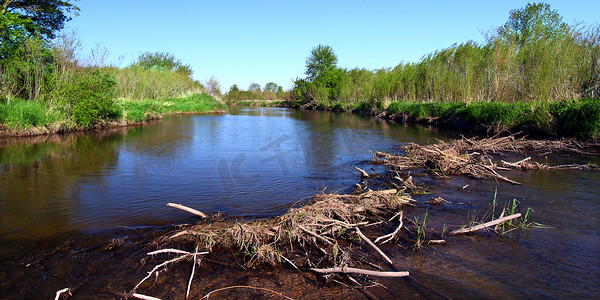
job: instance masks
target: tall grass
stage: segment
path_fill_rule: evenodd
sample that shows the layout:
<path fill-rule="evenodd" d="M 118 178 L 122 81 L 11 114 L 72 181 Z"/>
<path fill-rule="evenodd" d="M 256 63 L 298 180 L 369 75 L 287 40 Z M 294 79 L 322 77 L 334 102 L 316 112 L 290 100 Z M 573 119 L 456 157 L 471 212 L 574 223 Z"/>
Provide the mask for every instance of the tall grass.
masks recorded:
<path fill-rule="evenodd" d="M 425 102 L 472 102 L 489 101 L 510 103 L 523 101 L 548 102 L 568 99 L 591 98 L 600 97 L 600 25 L 586 27 L 575 27 L 566 35 L 540 38 L 523 45 L 514 43 L 493 35 L 488 36 L 485 43 L 470 42 L 453 45 L 445 49 L 424 56 L 420 61 L 413 63 L 401 63 L 393 68 L 375 70 L 355 69 L 338 71 L 339 80 L 333 85 L 308 84 L 305 80 L 297 80 L 294 91 L 295 97 L 303 102 L 314 102 L 327 106 L 331 103 L 341 103 L 353 105 L 358 102 L 366 103 L 373 108 L 381 107 L 386 108 L 392 101 Z"/>
<path fill-rule="evenodd" d="M 205 91 L 203 86 L 199 82 L 195 81 L 188 75 L 178 72 L 170 70 L 150 69 L 145 69 L 140 66 L 133 65 L 125 68 L 105 68 L 105 71 L 113 75 L 117 83 L 116 88 L 116 94 L 118 98 L 139 99 L 163 99 L 179 97 L 192 93 L 201 93 Z"/>
<path fill-rule="evenodd" d="M 135 122 L 141 122 L 150 118 L 160 117 L 164 115 L 183 113 L 205 113 L 223 111 L 227 111 L 227 106 L 208 94 L 205 93 L 201 94 L 194 94 L 179 98 L 161 99 L 156 100 L 146 99 L 142 100 L 126 99 L 121 99 L 117 101 L 123 111 L 123 115 L 127 120 Z"/>

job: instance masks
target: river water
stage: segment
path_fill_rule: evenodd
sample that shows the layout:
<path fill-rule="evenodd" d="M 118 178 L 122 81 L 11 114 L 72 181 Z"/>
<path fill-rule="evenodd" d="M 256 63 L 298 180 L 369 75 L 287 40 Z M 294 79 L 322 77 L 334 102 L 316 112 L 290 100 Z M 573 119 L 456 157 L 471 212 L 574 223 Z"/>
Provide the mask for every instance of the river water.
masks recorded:
<path fill-rule="evenodd" d="M 357 115 L 281 108 L 235 108 L 227 115 L 170 117 L 138 127 L 116 129 L 103 132 L 19 139 L 0 139 L 0 258 L 11 249 L 26 249 L 38 241 L 59 240 L 74 234 L 95 235 L 115 228 L 136 228 L 194 221 L 187 213 L 165 206 L 170 202 L 181 203 L 209 214 L 221 212 L 227 215 L 255 218 L 275 216 L 284 213 L 293 203 L 320 192 L 348 191 L 358 179 L 353 167 L 370 168 L 365 162 L 372 157 L 369 151 L 393 151 L 393 147 L 405 142 L 424 144 L 457 137 L 457 132 L 421 127 L 407 126 Z M 477 235 L 448 238 L 452 246 L 430 247 L 410 257 L 399 257 L 419 280 L 450 296 L 536 298 L 595 297 L 600 293 L 600 173 L 582 171 L 540 172 L 510 172 L 510 178 L 523 182 L 522 186 L 462 178 L 444 180 L 418 179 L 429 185 L 431 194 L 423 197 L 440 196 L 450 201 L 439 208 L 420 204 L 411 213 L 416 217 L 431 214 L 429 226 L 440 230 L 445 227 L 456 228 L 484 214 L 497 190 L 497 201 L 502 204 L 516 198 L 523 207 L 533 208 L 532 220 L 553 227 L 549 229 L 528 229 L 503 236 Z M 549 162 L 600 162 L 597 157 L 570 156 L 549 156 Z"/>

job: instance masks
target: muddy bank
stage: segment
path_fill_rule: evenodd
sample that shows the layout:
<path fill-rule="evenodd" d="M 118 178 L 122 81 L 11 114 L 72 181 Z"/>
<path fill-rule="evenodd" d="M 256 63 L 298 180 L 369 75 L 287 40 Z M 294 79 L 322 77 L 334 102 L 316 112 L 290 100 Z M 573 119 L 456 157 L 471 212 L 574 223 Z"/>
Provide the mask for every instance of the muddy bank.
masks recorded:
<path fill-rule="evenodd" d="M 507 258 L 517 254 L 527 258 L 535 254 L 523 253 L 501 234 L 503 229 L 493 228 L 464 236 L 447 236 L 450 230 L 498 218 L 505 210 L 499 206 L 495 212 L 459 223 L 444 218 L 448 200 L 427 193 L 438 182 L 467 194 L 479 183 L 506 179 L 519 183 L 514 173 L 535 167 L 541 171 L 568 168 L 596 170 L 592 164 L 571 164 L 551 165 L 537 158 L 554 153 L 598 154 L 596 148 L 574 142 L 527 141 L 510 136 L 494 139 L 467 139 L 425 146 L 408 144 L 399 149 L 397 153 L 376 153 L 370 164 L 387 166 L 384 173 L 352 170 L 360 180 L 351 195 L 319 194 L 309 201 L 296 204 L 284 215 L 273 219 L 245 220 L 216 215 L 204 220 L 189 220 L 194 224 L 142 229 L 127 229 L 102 235 L 82 236 L 59 245 L 49 245 L 36 253 L 13 249 L 2 255 L 7 267 L 2 270 L 2 294 L 8 297 L 52 297 L 56 291 L 64 287 L 73 288 L 74 297 L 122 297 L 136 292 L 166 299 L 184 299 L 194 269 L 190 293 L 191 298 L 199 298 L 215 291 L 210 297 L 225 298 L 257 298 L 287 296 L 293 298 L 342 298 L 363 299 L 367 297 L 392 298 L 440 298 L 457 296 L 488 297 L 501 295 L 495 288 L 479 285 L 473 289 L 461 282 L 453 282 L 444 273 L 430 274 L 431 262 L 459 266 L 480 247 L 490 247 Z M 348 267 L 377 272 L 409 272 L 409 277 L 390 277 L 338 272 L 322 274 L 315 270 L 338 268 L 348 271 Z M 535 158 L 527 160 L 502 155 L 508 151 Z M 478 179 L 462 179 L 453 183 L 449 178 L 464 175 Z M 478 274 L 466 267 L 461 272 L 474 277 Z M 434 284 L 436 280 L 446 283 L 445 290 Z M 146 281 L 141 280 L 154 270 L 160 270 L 157 276 L 154 271 Z M 172 261 L 166 269 L 159 265 Z M 151 255 L 147 254 L 158 250 L 165 251 Z M 487 256 L 483 251 L 477 259 Z"/>

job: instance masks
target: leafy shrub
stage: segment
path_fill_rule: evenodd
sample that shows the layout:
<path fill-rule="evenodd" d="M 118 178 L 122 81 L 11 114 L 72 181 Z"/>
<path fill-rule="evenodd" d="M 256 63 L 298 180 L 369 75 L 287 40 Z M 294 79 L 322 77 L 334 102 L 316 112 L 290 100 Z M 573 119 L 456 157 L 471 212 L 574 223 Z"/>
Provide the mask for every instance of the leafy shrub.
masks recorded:
<path fill-rule="evenodd" d="M 53 98 L 60 99 L 69 107 L 72 118 L 75 124 L 86 127 L 93 125 L 102 119 L 115 119 L 120 117 L 121 113 L 114 103 L 116 81 L 111 75 L 97 70 L 90 72 L 83 70 L 73 75 L 69 83 L 65 80 L 59 81 L 53 92 Z"/>

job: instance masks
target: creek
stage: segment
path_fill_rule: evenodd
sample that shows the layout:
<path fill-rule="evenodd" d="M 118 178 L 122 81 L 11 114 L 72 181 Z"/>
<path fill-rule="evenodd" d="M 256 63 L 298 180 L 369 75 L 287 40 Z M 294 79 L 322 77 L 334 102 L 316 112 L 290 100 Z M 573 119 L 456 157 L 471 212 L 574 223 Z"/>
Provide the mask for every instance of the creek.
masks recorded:
<path fill-rule="evenodd" d="M 0 262 L 26 260 L 29 253 L 49 253 L 48 248 L 55 248 L 75 239 L 95 239 L 99 236 L 110 236 L 120 229 L 140 230 L 173 224 L 194 222 L 195 218 L 165 205 L 170 202 L 179 203 L 210 214 L 218 213 L 243 218 L 267 218 L 282 214 L 293 204 L 321 192 L 349 192 L 359 179 L 354 165 L 370 171 L 371 151 L 394 151 L 394 147 L 407 142 L 423 144 L 460 137 L 459 132 L 427 127 L 403 125 L 359 115 L 277 108 L 251 108 L 233 107 L 228 115 L 192 116 L 173 116 L 137 127 L 119 128 L 101 132 L 0 140 Z M 550 298 L 592 298 L 600 293 L 600 173 L 586 171 L 509 172 L 509 178 L 522 182 L 521 186 L 459 177 L 441 180 L 415 178 L 429 186 L 430 195 L 421 196 L 419 205 L 408 212 L 411 219 L 428 214 L 428 226 L 440 231 L 445 227 L 456 228 L 484 214 L 494 196 L 501 205 L 516 198 L 524 208 L 531 207 L 531 220 L 552 227 L 547 229 L 527 229 L 500 236 L 481 234 L 452 237 L 446 246 L 425 247 L 420 253 L 397 258 L 420 281 L 453 298 L 473 297 Z M 64 286 L 40 283 L 28 289 L 20 287 L 8 266 L 0 272 L 0 295 L 15 297 L 26 289 L 31 296 L 50 295 Z M 550 155 L 542 158 L 553 164 L 599 162 L 599 157 Z M 434 196 L 441 196 L 449 202 L 441 206 L 429 206 L 423 203 Z M 412 296 L 394 288 L 392 283 L 391 294 Z M 525 157 L 514 154 L 515 161 Z M 9 265 L 18 269 L 19 263 Z"/>

